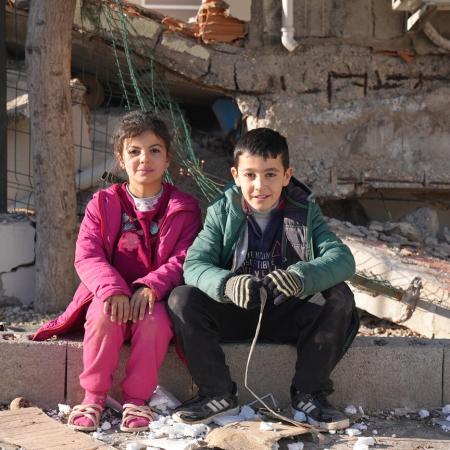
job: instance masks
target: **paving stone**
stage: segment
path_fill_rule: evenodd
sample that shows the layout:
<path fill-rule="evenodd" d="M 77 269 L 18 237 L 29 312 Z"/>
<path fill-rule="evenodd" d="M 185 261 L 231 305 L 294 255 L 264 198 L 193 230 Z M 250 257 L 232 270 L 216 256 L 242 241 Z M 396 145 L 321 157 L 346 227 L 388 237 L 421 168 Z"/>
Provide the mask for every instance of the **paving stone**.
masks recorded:
<path fill-rule="evenodd" d="M 338 365 L 332 375 L 336 391 L 330 398 L 332 402 L 341 406 L 350 404 L 359 405 L 369 410 L 388 408 L 431 408 L 441 404 L 442 394 L 442 369 L 444 348 L 439 342 L 426 340 L 395 338 L 368 338 L 356 340 L 348 353 Z"/>
<path fill-rule="evenodd" d="M 0 358 L 2 369 L 0 388 L 0 403 L 6 404 L 16 397 L 24 397 L 40 407 L 49 408 L 64 402 L 66 346 L 65 342 L 33 342 L 17 338 L 11 339 L 11 333 L 0 333 Z"/>
<path fill-rule="evenodd" d="M 159 373 L 159 383 L 167 390 L 180 400 L 184 400 L 192 396 L 192 380 L 186 367 L 183 365 L 174 348 L 171 346 Z M 83 397 L 83 391 L 79 383 L 79 375 L 82 370 L 82 342 L 69 342 L 67 356 L 67 404 L 72 405 L 79 403 Z M 110 393 L 112 397 L 120 401 L 121 395 L 120 384 L 125 374 L 125 366 L 130 350 L 130 346 L 126 345 L 122 349 L 118 368 L 114 376 L 114 380 L 113 387 Z"/>

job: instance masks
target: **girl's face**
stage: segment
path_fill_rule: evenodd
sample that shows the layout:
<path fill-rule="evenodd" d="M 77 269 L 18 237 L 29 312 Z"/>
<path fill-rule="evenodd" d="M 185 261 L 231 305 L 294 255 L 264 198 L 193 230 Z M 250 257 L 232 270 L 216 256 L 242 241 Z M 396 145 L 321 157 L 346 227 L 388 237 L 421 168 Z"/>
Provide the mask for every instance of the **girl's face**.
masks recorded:
<path fill-rule="evenodd" d="M 140 198 L 153 196 L 160 191 L 164 172 L 169 165 L 168 151 L 166 147 L 165 142 L 151 131 L 146 131 L 137 136 L 125 139 L 124 141 L 122 153 L 119 157 L 119 161 L 121 168 L 125 169 L 128 176 L 129 188 L 132 194 Z"/>

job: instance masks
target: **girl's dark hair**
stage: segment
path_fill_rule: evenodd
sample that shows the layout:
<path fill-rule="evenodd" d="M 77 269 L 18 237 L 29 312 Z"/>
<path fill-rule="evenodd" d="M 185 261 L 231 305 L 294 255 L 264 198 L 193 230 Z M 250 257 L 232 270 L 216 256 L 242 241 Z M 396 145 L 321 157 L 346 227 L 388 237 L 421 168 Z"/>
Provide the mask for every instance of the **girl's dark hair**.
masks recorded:
<path fill-rule="evenodd" d="M 124 140 L 138 135 L 146 131 L 150 131 L 162 140 L 164 141 L 167 151 L 170 150 L 171 137 L 165 122 L 158 117 L 152 112 L 148 111 L 136 110 L 128 113 L 123 116 L 113 135 L 113 144 L 115 155 L 122 155 Z"/>
<path fill-rule="evenodd" d="M 285 170 L 289 168 L 289 153 L 286 138 L 276 131 L 269 128 L 258 128 L 247 132 L 239 139 L 235 147 L 233 157 L 234 163 L 234 167 L 238 168 L 239 158 L 243 153 L 246 153 L 262 157 L 264 160 L 270 157 L 275 159 L 279 155 L 281 155 L 281 160 Z"/>

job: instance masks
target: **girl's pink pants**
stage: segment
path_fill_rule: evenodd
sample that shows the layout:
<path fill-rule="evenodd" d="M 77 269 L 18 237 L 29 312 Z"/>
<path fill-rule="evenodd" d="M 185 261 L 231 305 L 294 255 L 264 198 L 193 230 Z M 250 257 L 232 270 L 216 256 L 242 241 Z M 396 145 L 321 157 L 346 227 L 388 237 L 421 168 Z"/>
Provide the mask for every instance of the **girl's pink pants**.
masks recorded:
<path fill-rule="evenodd" d="M 130 322 L 120 325 L 110 320 L 110 316 L 103 313 L 103 302 L 94 297 L 88 309 L 86 317 L 83 350 L 83 365 L 84 369 L 80 376 L 81 387 L 86 391 L 83 403 L 93 403 L 104 405 L 107 394 L 112 385 L 114 372 L 118 364 L 120 349 L 125 340 L 131 339 L 131 352 L 126 365 L 126 375 L 121 385 L 124 403 L 133 403 L 141 406 L 145 400 L 149 399 L 157 384 L 158 376 L 158 370 L 164 359 L 170 341 L 173 335 L 172 325 L 167 311 L 165 302 L 157 302 L 151 315 L 146 312 L 145 318 L 134 323 Z"/>

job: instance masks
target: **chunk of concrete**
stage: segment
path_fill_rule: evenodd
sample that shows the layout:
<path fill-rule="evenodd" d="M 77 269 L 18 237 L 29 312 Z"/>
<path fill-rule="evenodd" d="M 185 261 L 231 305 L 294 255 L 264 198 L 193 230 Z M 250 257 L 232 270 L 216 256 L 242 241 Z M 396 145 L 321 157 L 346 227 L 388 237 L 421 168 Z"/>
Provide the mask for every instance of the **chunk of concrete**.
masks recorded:
<path fill-rule="evenodd" d="M 0 259 L 0 272 L 7 272 L 19 266 L 32 263 L 35 257 L 34 248 L 35 230 L 30 220 L 24 218 L 19 220 L 4 219 L 0 223 L 0 240 L 2 244 L 2 249 Z"/>
<path fill-rule="evenodd" d="M 34 265 L 30 267 L 20 267 L 15 271 L 4 273 L 0 275 L 2 291 L 2 295 L 9 299 L 17 299 L 22 306 L 30 306 L 34 302 L 35 296 L 35 269 Z"/>
<path fill-rule="evenodd" d="M 180 359 L 176 353 L 175 349 L 171 345 L 167 354 L 164 362 L 159 372 L 159 384 L 172 394 L 178 399 L 182 401 L 192 396 L 192 380 L 186 367 L 182 364 Z M 68 342 L 67 359 L 67 403 L 71 405 L 79 403 L 83 398 L 84 393 L 79 382 L 79 376 L 82 371 L 83 366 L 82 359 L 82 342 L 73 342 Z M 119 364 L 114 376 L 113 386 L 110 392 L 112 397 L 120 401 L 122 399 L 120 385 L 125 375 L 125 371 L 126 363 L 130 353 L 130 349 L 129 345 L 125 345 L 121 351 Z"/>
<path fill-rule="evenodd" d="M 368 410 L 399 407 L 416 408 L 431 408 L 442 403 L 442 367 L 444 355 L 444 347 L 436 341 L 396 338 L 372 338 L 368 339 L 358 338 L 331 375 L 335 385 L 335 393 L 330 397 L 330 401 L 337 405 L 357 404 Z"/>
<path fill-rule="evenodd" d="M 16 397 L 23 397 L 37 405 L 49 409 L 59 403 L 64 403 L 66 352 L 66 343 L 57 341 L 49 342 L 31 342 L 19 334 L 5 333 L 0 333 L 0 361 L 2 361 L 2 371 L 0 387 L 0 403 L 8 403 Z"/>

